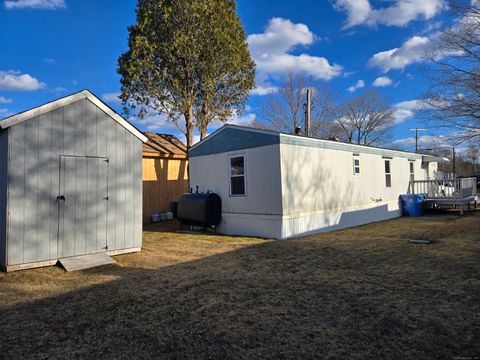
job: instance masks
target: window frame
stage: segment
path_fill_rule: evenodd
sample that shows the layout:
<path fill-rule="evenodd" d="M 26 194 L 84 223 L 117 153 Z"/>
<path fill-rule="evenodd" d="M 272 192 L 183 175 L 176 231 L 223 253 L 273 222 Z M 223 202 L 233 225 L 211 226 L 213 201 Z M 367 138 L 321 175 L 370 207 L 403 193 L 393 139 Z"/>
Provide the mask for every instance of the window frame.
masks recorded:
<path fill-rule="evenodd" d="M 359 154 L 353 154 L 353 175 L 356 177 L 361 176 L 361 165 L 360 158 Z M 358 165 L 355 164 L 356 161 L 358 161 Z M 358 169 L 358 174 L 356 171 L 357 167 Z"/>
<path fill-rule="evenodd" d="M 414 167 L 415 161 L 410 160 L 409 163 L 409 181 L 415 181 L 415 169 Z"/>
<path fill-rule="evenodd" d="M 386 188 L 391 188 L 392 186 L 392 179 L 391 159 L 384 159 L 384 166 L 385 180 L 385 184 Z M 387 161 L 388 163 L 388 173 L 387 170 Z"/>
<path fill-rule="evenodd" d="M 232 154 L 228 156 L 228 172 L 229 192 L 229 196 L 232 197 L 247 197 L 247 184 L 246 155 L 243 153 L 238 153 L 236 154 Z M 244 193 L 242 194 L 232 194 L 232 177 L 243 177 L 244 185 Z M 241 175 L 232 175 L 232 159 L 234 159 L 235 158 L 243 158 L 243 174 Z"/>

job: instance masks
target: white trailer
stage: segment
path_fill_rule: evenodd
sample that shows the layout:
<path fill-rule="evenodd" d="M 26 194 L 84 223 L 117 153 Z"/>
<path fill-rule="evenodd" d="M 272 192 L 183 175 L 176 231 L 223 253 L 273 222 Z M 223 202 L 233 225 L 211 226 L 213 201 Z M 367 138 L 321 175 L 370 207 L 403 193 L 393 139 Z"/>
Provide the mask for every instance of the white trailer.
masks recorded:
<path fill-rule="evenodd" d="M 344 228 L 392 218 L 400 216 L 399 194 L 407 194 L 410 181 L 434 179 L 437 163 L 428 155 L 312 138 L 232 125 L 225 125 L 189 150 L 190 186 L 203 192 L 210 191 L 219 194 L 222 200 L 222 221 L 218 229 L 220 233 L 282 239 Z"/>

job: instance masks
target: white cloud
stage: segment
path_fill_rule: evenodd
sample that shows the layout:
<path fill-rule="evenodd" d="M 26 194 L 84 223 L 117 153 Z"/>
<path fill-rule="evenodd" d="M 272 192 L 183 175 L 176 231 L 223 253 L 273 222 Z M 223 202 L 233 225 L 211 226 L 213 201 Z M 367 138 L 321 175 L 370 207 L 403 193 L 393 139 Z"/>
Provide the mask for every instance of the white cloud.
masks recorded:
<path fill-rule="evenodd" d="M 368 0 L 337 0 L 333 6 L 338 10 L 345 11 L 347 14 L 347 20 L 345 26 L 347 28 L 362 24 L 368 21 L 370 15 L 372 11 L 372 8 Z"/>
<path fill-rule="evenodd" d="M 60 94 L 68 91 L 68 89 L 60 86 L 58 86 L 50 90 L 53 92 L 57 94 Z"/>
<path fill-rule="evenodd" d="M 379 77 L 373 82 L 373 86 L 378 87 L 384 87 L 388 86 L 392 84 L 392 80 L 387 76 L 381 76 L 383 77 Z"/>
<path fill-rule="evenodd" d="M 376 9 L 372 7 L 369 0 L 338 0 L 333 4 L 336 9 L 347 13 L 347 18 L 344 28 L 350 28 L 359 25 L 375 26 L 379 25 L 394 26 L 405 26 L 412 21 L 419 19 L 429 20 L 447 8 L 447 4 L 445 0 L 396 0 L 393 5 Z"/>
<path fill-rule="evenodd" d="M 7 110 L 9 109 L 4 108 L 0 108 L 0 119 L 3 119 L 8 117 L 14 114 L 12 114 L 12 113 Z"/>
<path fill-rule="evenodd" d="M 297 46 L 306 46 L 311 44 L 315 41 L 316 37 L 309 29 L 307 25 L 301 24 L 294 24 L 289 20 L 281 18 L 271 18 L 264 33 L 249 35 L 247 39 L 251 55 L 257 66 L 260 78 L 268 77 L 268 75 L 283 75 L 290 72 L 303 72 L 318 79 L 329 80 L 334 77 L 340 75 L 342 68 L 339 64 L 331 64 L 325 57 L 312 56 L 307 54 L 293 55 L 289 53 Z"/>
<path fill-rule="evenodd" d="M 28 74 L 21 74 L 19 71 L 10 70 L 6 71 L 0 71 L 0 90 L 19 91 L 31 91 L 40 89 L 45 87 L 46 85 L 35 78 Z"/>
<path fill-rule="evenodd" d="M 56 60 L 55 62 L 55 59 L 51 58 L 44 58 L 43 61 L 48 64 L 55 64 Z"/>
<path fill-rule="evenodd" d="M 397 103 L 393 105 L 394 111 L 395 121 L 397 124 L 401 123 L 410 118 L 414 117 L 416 112 L 420 110 L 425 109 L 427 105 L 421 100 L 407 100 L 409 101 L 404 101 Z"/>
<path fill-rule="evenodd" d="M 120 94 L 121 93 L 117 92 L 115 93 L 106 93 L 102 95 L 102 100 L 107 102 L 114 103 L 121 103 L 121 99 L 119 98 Z"/>
<path fill-rule="evenodd" d="M 257 87 L 249 93 L 252 95 L 256 95 L 261 96 L 272 94 L 278 92 L 278 87 L 274 86 L 262 85 L 257 85 Z"/>
<path fill-rule="evenodd" d="M 232 117 L 231 119 L 227 121 L 228 124 L 232 124 L 242 126 L 250 126 L 254 123 L 256 119 L 256 115 L 252 113 L 250 113 L 240 116 L 237 115 Z"/>
<path fill-rule="evenodd" d="M 157 114 L 149 113 L 142 119 L 135 116 L 130 117 L 128 120 L 133 123 L 142 128 L 148 131 L 179 131 L 175 124 L 168 120 L 168 116 L 163 114 Z M 179 123 L 182 123 L 181 119 Z"/>
<path fill-rule="evenodd" d="M 62 8 L 66 8 L 66 4 L 64 0 L 5 0 L 4 3 L 5 8 L 10 10 L 13 9 L 27 9 L 25 8 L 34 9 L 38 9 L 53 10 Z"/>
<path fill-rule="evenodd" d="M 355 85 L 350 86 L 347 90 L 348 91 L 351 93 L 355 92 L 356 90 L 364 87 L 365 85 L 365 84 L 364 80 L 358 80 Z"/>
<path fill-rule="evenodd" d="M 451 136 L 439 135 L 423 135 L 418 138 L 419 149 L 423 149 L 430 148 L 435 148 L 450 147 L 449 141 L 451 140 Z M 415 146 L 416 140 L 415 136 L 399 139 L 393 141 L 394 144 L 405 148 L 414 148 Z"/>
<path fill-rule="evenodd" d="M 12 99 L 9 99 L 2 96 L 0 96 L 0 104 L 7 104 L 12 103 Z"/>
<path fill-rule="evenodd" d="M 248 36 L 248 42 L 250 51 L 253 57 L 256 58 L 267 57 L 273 54 L 277 54 L 278 55 L 286 53 L 295 46 L 300 45 L 309 45 L 313 43 L 315 39 L 315 35 L 309 30 L 307 25 L 301 24 L 293 24 L 290 20 L 281 18 L 271 18 L 264 33 L 260 34 L 253 34 Z"/>
<path fill-rule="evenodd" d="M 433 44 L 432 40 L 429 37 L 413 36 L 403 43 L 401 47 L 377 53 L 372 56 L 369 60 L 368 65 L 374 67 L 378 68 L 385 72 L 396 69 L 403 69 L 408 65 L 425 61 L 426 51 L 432 48 Z"/>

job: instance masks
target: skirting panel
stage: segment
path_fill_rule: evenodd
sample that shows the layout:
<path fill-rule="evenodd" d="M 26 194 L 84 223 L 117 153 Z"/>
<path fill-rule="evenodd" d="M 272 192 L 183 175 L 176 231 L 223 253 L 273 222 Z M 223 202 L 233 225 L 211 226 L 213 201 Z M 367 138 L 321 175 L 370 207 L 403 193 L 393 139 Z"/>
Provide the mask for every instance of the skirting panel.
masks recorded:
<path fill-rule="evenodd" d="M 338 211 L 286 219 L 283 222 L 281 239 L 285 239 L 293 237 L 305 236 L 311 234 L 322 232 L 332 231 L 367 224 L 373 222 L 381 221 L 399 217 L 401 214 L 397 202 L 393 203 L 349 211 Z"/>
<path fill-rule="evenodd" d="M 281 239 L 282 222 L 281 216 L 275 216 L 278 218 L 274 219 L 270 216 L 266 217 L 253 214 L 223 214 L 223 219 L 217 230 L 220 233 L 232 235 L 251 236 L 255 237 Z"/>
<path fill-rule="evenodd" d="M 224 213 L 222 222 L 217 229 L 219 233 L 234 235 L 251 236 L 265 238 L 284 239 L 309 235 L 316 233 L 337 230 L 369 223 L 391 219 L 401 215 L 397 201 L 387 203 L 383 203 L 376 206 L 365 207 L 352 210 L 323 212 L 297 216 L 291 215 L 268 215 Z"/>

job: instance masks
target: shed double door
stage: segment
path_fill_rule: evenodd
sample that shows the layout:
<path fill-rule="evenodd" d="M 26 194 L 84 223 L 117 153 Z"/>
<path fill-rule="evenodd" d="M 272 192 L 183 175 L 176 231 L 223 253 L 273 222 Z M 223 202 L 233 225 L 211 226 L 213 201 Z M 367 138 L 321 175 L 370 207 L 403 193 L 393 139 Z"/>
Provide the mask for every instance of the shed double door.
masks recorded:
<path fill-rule="evenodd" d="M 108 158 L 71 156 L 65 155 L 60 157 L 60 170 L 59 193 L 57 197 L 57 202 L 59 207 L 58 256 L 60 258 L 104 252 L 108 250 L 107 241 L 108 186 Z"/>

